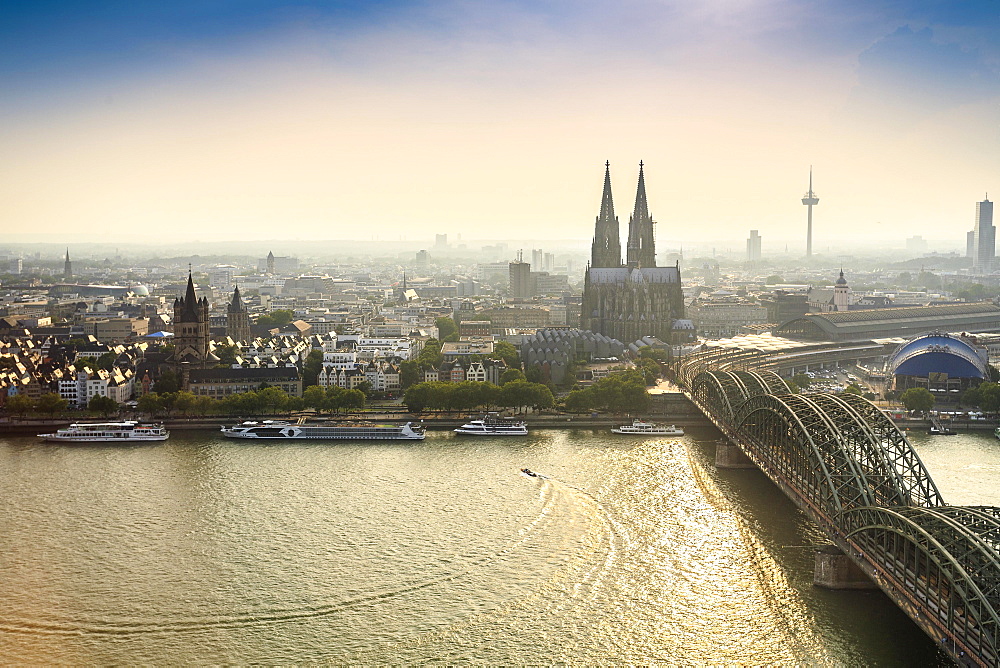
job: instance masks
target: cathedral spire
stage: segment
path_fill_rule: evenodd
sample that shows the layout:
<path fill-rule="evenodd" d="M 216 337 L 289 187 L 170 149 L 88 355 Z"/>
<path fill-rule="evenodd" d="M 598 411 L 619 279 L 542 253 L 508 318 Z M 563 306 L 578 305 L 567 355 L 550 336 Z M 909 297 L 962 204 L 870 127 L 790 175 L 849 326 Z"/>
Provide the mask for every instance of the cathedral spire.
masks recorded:
<path fill-rule="evenodd" d="M 653 234 L 653 221 L 649 213 L 644 178 L 643 163 L 641 160 L 636 197 L 633 212 L 629 222 L 629 234 L 627 246 L 627 266 L 632 267 L 656 267 L 655 250 Z"/>
<path fill-rule="evenodd" d="M 600 213 L 596 220 L 592 251 L 591 266 L 598 267 L 621 267 L 621 249 L 619 235 L 619 223 L 615 215 L 611 187 L 609 161 L 606 161 L 606 167 L 603 192 Z"/>

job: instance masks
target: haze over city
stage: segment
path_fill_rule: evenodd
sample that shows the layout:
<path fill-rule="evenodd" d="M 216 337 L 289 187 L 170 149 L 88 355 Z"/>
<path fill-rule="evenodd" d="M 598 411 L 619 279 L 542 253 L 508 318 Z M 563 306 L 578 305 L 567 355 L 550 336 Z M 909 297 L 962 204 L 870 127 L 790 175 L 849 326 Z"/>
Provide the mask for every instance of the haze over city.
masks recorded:
<path fill-rule="evenodd" d="M 759 229 L 767 242 L 804 245 L 803 197 L 810 165 L 815 165 L 816 248 L 921 235 L 947 250 L 962 250 L 975 203 L 1000 182 L 997 112 L 1000 95 L 1000 20 L 993 2 L 563 2 L 204 3 L 183 1 L 165 5 L 57 2 L 6 6 L 0 31 L 0 137 L 3 237 L 8 242 L 110 239 L 122 241 L 295 239 L 422 240 L 441 232 L 471 240 L 539 237 L 590 241 L 605 159 L 623 212 L 631 200 L 641 159 L 661 250 L 704 241 L 741 245 L 749 228 Z"/>

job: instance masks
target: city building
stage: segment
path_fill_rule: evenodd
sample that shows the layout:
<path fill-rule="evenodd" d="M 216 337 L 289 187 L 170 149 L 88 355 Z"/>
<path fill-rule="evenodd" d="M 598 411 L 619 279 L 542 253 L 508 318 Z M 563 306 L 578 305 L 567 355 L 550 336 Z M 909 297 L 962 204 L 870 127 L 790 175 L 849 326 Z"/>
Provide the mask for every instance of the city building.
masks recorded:
<path fill-rule="evenodd" d="M 193 369 L 188 372 L 187 389 L 194 394 L 220 399 L 230 395 L 259 390 L 262 385 L 279 388 L 291 396 L 302 397 L 302 382 L 298 369 L 294 366 L 283 367 L 221 368 Z"/>
<path fill-rule="evenodd" d="M 591 261 L 585 275 L 583 303 L 581 307 L 581 327 L 621 341 L 633 341 L 645 336 L 654 336 L 665 341 L 671 341 L 674 322 L 685 317 L 679 266 L 656 267 L 653 220 L 648 210 L 643 167 L 641 161 L 634 209 L 630 221 L 625 266 L 621 262 L 618 220 L 614 213 L 611 189 L 609 164 L 607 162 L 601 208 L 596 221 Z"/>
<path fill-rule="evenodd" d="M 746 259 L 749 264 L 754 265 L 760 262 L 761 256 L 761 238 L 757 230 L 750 230 L 750 235 L 747 241 L 746 247 L 747 245 Z"/>
<path fill-rule="evenodd" d="M 531 279 L 530 264 L 523 261 L 519 252 L 517 261 L 509 263 L 509 277 L 508 296 L 512 299 L 529 299 L 533 294 L 531 287 Z"/>
<path fill-rule="evenodd" d="M 967 236 L 967 252 L 971 251 L 974 272 L 981 274 L 990 274 L 994 267 L 996 251 L 995 246 L 996 229 L 993 223 L 993 203 L 987 198 L 976 204 L 976 216 L 973 230 L 971 232 L 971 248 L 970 250 Z"/>
<path fill-rule="evenodd" d="M 64 264 L 63 279 L 65 281 L 72 280 L 73 276 L 72 264 L 70 258 L 68 247 L 67 247 Z"/>
<path fill-rule="evenodd" d="M 916 255 L 925 255 L 928 249 L 928 242 L 919 235 L 914 236 L 906 239 L 905 243 L 907 252 Z"/>

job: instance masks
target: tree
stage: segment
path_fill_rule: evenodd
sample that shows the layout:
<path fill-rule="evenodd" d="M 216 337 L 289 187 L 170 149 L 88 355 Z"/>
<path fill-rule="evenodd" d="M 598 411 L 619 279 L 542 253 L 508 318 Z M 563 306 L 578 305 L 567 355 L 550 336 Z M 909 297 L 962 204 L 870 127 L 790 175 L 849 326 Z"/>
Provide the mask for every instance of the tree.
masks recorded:
<path fill-rule="evenodd" d="M 88 409 L 91 411 L 101 413 L 105 418 L 118 411 L 119 407 L 116 401 L 109 397 L 101 395 L 95 395 L 88 404 Z"/>
<path fill-rule="evenodd" d="M 436 317 L 435 324 L 438 329 L 439 339 L 443 341 L 452 340 L 447 337 L 458 334 L 458 328 L 455 322 L 451 317 L 446 316 Z"/>
<path fill-rule="evenodd" d="M 26 413 L 33 410 L 36 402 L 25 394 L 17 394 L 7 398 L 5 406 L 9 413 L 18 415 L 19 418 L 23 418 Z"/>
<path fill-rule="evenodd" d="M 163 411 L 164 407 L 163 401 L 158 393 L 151 392 L 139 398 L 137 402 L 137 407 L 140 412 L 148 414 L 152 416 Z"/>
<path fill-rule="evenodd" d="M 98 357 L 94 364 L 99 368 L 105 370 L 111 370 L 115 365 L 118 356 L 116 353 L 109 351 Z"/>
<path fill-rule="evenodd" d="M 197 403 L 197 396 L 188 391 L 180 391 L 175 394 L 173 408 L 181 413 L 182 415 L 187 416 L 195 407 Z"/>
<path fill-rule="evenodd" d="M 323 360 L 323 350 L 313 349 L 308 355 L 303 365 L 303 386 L 305 387 L 317 385 L 318 380 L 318 376 L 322 368 Z"/>
<path fill-rule="evenodd" d="M 520 368 L 521 364 L 519 353 L 513 344 L 506 341 L 497 341 L 494 345 L 493 357 L 503 359 L 504 363 L 510 368 Z"/>
<path fill-rule="evenodd" d="M 765 280 L 765 284 L 770 285 L 781 284 L 785 283 L 784 279 L 779 275 L 776 274 L 768 276 Z"/>
<path fill-rule="evenodd" d="M 317 385 L 313 385 L 303 390 L 303 397 L 304 405 L 319 411 L 324 410 L 327 406 L 328 402 L 326 389 Z"/>
<path fill-rule="evenodd" d="M 220 366 L 228 368 L 235 364 L 238 350 L 237 346 L 226 344 L 218 345 L 214 350 L 214 354 L 220 359 Z"/>
<path fill-rule="evenodd" d="M 176 392 L 179 388 L 179 382 L 177 376 L 173 371 L 168 369 L 161 372 L 159 377 L 154 384 L 157 392 L 162 395 L 164 394 Z"/>
<path fill-rule="evenodd" d="M 524 373 L 519 368 L 509 368 L 500 375 L 499 384 L 501 387 L 509 382 L 526 380 Z"/>
<path fill-rule="evenodd" d="M 54 393 L 48 393 L 40 396 L 37 402 L 37 409 L 41 412 L 53 415 L 66 409 L 68 402 L 59 395 Z"/>
<path fill-rule="evenodd" d="M 912 411 L 927 412 L 934 406 L 935 400 L 931 392 L 925 388 L 909 388 L 903 392 L 900 399 L 908 411 Z"/>
<path fill-rule="evenodd" d="M 440 367 L 443 362 L 443 356 L 440 351 L 441 349 L 441 342 L 436 339 L 429 339 L 425 344 L 418 356 L 416 360 L 421 369 L 431 369 Z"/>
<path fill-rule="evenodd" d="M 844 389 L 845 393 L 860 395 L 864 394 L 862 390 L 856 383 L 852 383 Z"/>
<path fill-rule="evenodd" d="M 417 383 L 420 382 L 421 376 L 420 367 L 418 362 L 414 360 L 407 360 L 400 363 L 400 386 L 404 390 Z"/>
<path fill-rule="evenodd" d="M 288 395 L 284 390 L 274 387 L 269 387 L 259 391 L 258 395 L 263 411 L 267 413 L 279 412 L 284 409 L 288 399 Z"/>
<path fill-rule="evenodd" d="M 293 310 L 287 309 L 278 309 L 266 314 L 259 316 L 256 324 L 272 327 L 281 327 L 291 322 L 295 315 Z"/>
<path fill-rule="evenodd" d="M 796 374 L 790 379 L 800 388 L 808 388 L 810 384 L 812 379 L 807 375 L 803 373 Z"/>

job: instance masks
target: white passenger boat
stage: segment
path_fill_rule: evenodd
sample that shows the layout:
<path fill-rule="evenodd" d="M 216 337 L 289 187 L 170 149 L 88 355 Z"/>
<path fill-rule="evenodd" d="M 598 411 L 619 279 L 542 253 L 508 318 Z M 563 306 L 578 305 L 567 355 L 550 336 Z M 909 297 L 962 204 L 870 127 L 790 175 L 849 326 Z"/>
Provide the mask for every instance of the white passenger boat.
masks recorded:
<path fill-rule="evenodd" d="M 229 438 L 252 439 L 317 440 L 422 440 L 426 437 L 423 427 L 409 422 L 402 425 L 367 423 L 294 424 L 289 422 L 268 420 L 262 421 L 247 421 L 234 426 L 222 426 L 221 431 L 224 436 Z"/>
<path fill-rule="evenodd" d="M 684 436 L 683 429 L 674 425 L 665 426 L 636 419 L 631 425 L 622 425 L 611 429 L 612 433 L 619 434 L 644 435 Z"/>
<path fill-rule="evenodd" d="M 69 427 L 58 430 L 54 433 L 38 434 L 38 437 L 51 442 L 142 442 L 165 441 L 169 436 L 169 432 L 161 423 L 141 423 L 137 421 L 125 421 L 121 422 L 93 423 L 73 423 Z"/>
<path fill-rule="evenodd" d="M 473 420 L 453 430 L 456 434 L 471 435 L 498 436 L 519 436 L 528 434 L 526 423 L 522 421 L 504 418 L 495 413 L 489 413 L 480 419 Z"/>

